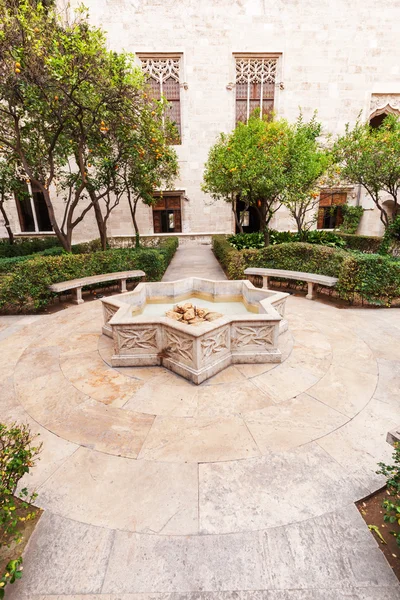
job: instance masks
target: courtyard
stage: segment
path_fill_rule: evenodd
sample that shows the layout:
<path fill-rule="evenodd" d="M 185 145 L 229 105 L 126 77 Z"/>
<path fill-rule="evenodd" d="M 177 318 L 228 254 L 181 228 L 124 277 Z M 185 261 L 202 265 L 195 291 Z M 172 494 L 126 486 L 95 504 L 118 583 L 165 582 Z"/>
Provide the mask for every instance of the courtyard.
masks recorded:
<path fill-rule="evenodd" d="M 392 449 L 386 442 L 386 433 L 399 424 L 398 383 L 400 372 L 400 309 L 337 308 L 332 302 L 306 300 L 303 295 L 290 295 L 285 309 L 289 330 L 280 336 L 281 364 L 232 365 L 198 387 L 161 367 L 111 367 L 112 340 L 101 334 L 102 316 L 100 299 L 47 315 L 0 317 L 2 420 L 28 423 L 34 433 L 40 433 L 43 449 L 39 461 L 23 482 L 38 492 L 35 504 L 45 510 L 27 546 L 23 578 L 10 587 L 7 598 L 18 600 L 139 600 L 180 598 L 291 600 L 394 600 L 400 597 L 398 583 L 354 503 L 383 486 L 384 480 L 376 474 L 378 461 L 390 459 Z M 179 248 L 163 279 L 171 279 L 176 273 L 225 278 L 209 247 Z"/>

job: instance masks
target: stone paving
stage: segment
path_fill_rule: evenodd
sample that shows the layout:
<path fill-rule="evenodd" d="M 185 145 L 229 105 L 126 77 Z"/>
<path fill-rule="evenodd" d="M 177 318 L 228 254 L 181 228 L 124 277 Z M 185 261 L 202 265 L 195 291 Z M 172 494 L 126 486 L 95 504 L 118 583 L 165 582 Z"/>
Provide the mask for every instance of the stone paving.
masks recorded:
<path fill-rule="evenodd" d="M 382 486 L 382 479 L 375 474 L 377 462 L 391 457 L 385 434 L 400 423 L 400 310 L 339 309 L 329 304 L 291 296 L 286 304 L 289 329 L 281 338 L 282 364 L 232 366 L 198 387 L 160 367 L 111 369 L 112 340 L 100 335 L 102 320 L 100 301 L 93 301 L 46 317 L 0 318 L 1 420 L 27 422 L 43 441 L 42 458 L 24 483 L 38 490 L 37 505 L 46 509 L 27 547 L 23 580 L 11 587 L 8 599 L 19 600 L 399 600 L 399 584 L 353 503 Z"/>

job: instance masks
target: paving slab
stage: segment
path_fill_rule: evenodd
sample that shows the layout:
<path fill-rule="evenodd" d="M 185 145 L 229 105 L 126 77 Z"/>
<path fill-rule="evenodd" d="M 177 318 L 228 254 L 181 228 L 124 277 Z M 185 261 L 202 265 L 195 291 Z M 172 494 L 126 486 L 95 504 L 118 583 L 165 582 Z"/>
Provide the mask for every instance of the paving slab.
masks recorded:
<path fill-rule="evenodd" d="M 281 528 L 275 528 L 265 531 L 263 535 L 265 566 L 267 577 L 267 589 L 315 589 L 324 588 L 345 589 L 357 587 L 367 588 L 396 586 L 397 580 L 392 571 L 386 568 L 386 559 L 365 525 L 364 521 L 354 505 L 349 505 L 344 508 L 304 522 Z"/>
<path fill-rule="evenodd" d="M 288 452 L 270 453 L 260 458 L 218 463 L 203 464 L 199 465 L 199 498 L 200 532 L 210 534 L 230 533 L 240 531 L 258 530 L 304 520 L 325 513 L 328 505 L 331 510 L 367 496 L 368 490 L 325 452 L 315 444 L 310 444 Z"/>
<path fill-rule="evenodd" d="M 226 276 L 213 253 L 210 245 L 186 245 L 183 247 L 178 248 L 161 281 L 172 281 L 195 276 L 201 278 L 216 280 L 227 280 Z"/>
<path fill-rule="evenodd" d="M 198 482 L 197 464 L 179 464 L 131 460 L 92 451 L 86 448 L 80 448 L 40 487 L 37 502 L 40 506 L 54 513 L 96 526 L 133 531 L 179 535 L 198 533 Z"/>
<path fill-rule="evenodd" d="M 262 453 L 266 454 L 272 451 L 285 451 L 305 444 L 324 436 L 342 426 L 348 422 L 348 418 L 305 393 L 277 405 L 271 405 L 260 410 L 247 411 L 242 415 L 246 424 Z"/>
<path fill-rule="evenodd" d="M 87 594 L 100 593 L 108 560 L 111 550 L 115 533 L 110 530 L 94 527 L 68 519 L 64 519 L 46 511 L 42 516 L 27 546 L 27 554 L 24 564 L 23 578 L 12 586 L 10 600 L 31 600 L 33 595 L 80 594 Z"/>
<path fill-rule="evenodd" d="M 163 461 L 181 463 L 200 463 L 221 461 L 236 460 L 257 456 L 261 454 L 259 449 L 243 420 L 240 416 L 222 417 L 202 417 L 181 419 L 170 417 L 163 417 L 157 416 L 137 458 L 153 461 Z"/>

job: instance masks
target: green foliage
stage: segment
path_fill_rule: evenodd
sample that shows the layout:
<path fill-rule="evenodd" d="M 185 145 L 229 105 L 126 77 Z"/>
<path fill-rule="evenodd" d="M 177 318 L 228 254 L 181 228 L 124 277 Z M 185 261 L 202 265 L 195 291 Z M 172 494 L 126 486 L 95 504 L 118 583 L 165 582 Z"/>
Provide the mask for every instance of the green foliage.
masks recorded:
<path fill-rule="evenodd" d="M 359 298 L 368 303 L 380 305 L 390 306 L 394 299 L 400 298 L 400 261 L 396 260 L 391 257 L 372 254 L 353 253 L 349 255 L 340 272 L 337 290 L 342 298 L 351 302 Z"/>
<path fill-rule="evenodd" d="M 147 280 L 154 281 L 160 280 L 166 269 L 178 245 L 178 238 L 170 238 L 158 248 L 118 249 L 76 255 L 65 253 L 59 256 L 52 256 L 46 257 L 40 256 L 16 266 L 13 271 L 0 279 L 0 311 L 7 313 L 42 309 L 49 304 L 54 295 L 48 288 L 50 284 L 71 279 L 112 272 L 140 269 L 146 273 Z"/>
<path fill-rule="evenodd" d="M 337 140 L 334 150 L 335 160 L 340 166 L 341 175 L 349 182 L 362 185 L 371 197 L 380 212 L 380 218 L 386 229 L 397 213 L 398 201 L 398 194 L 400 190 L 400 119 L 394 115 L 388 115 L 378 129 L 372 128 L 368 123 L 364 123 L 358 120 L 352 130 L 347 124 L 345 134 Z M 391 209 L 382 204 L 382 195 L 390 195 L 393 202 Z"/>
<path fill-rule="evenodd" d="M 266 267 L 321 274 L 338 277 L 339 281 L 335 289 L 339 297 L 351 303 L 358 302 L 390 306 L 394 300 L 400 298 L 400 262 L 390 257 L 346 251 L 342 249 L 314 244 L 298 242 L 292 242 L 275 245 L 260 249 L 237 250 L 230 244 L 225 236 L 213 236 L 213 251 L 230 279 L 244 279 L 244 270 L 248 267 Z"/>
<path fill-rule="evenodd" d="M 284 119 L 277 120 L 261 119 L 255 113 L 246 124 L 240 123 L 231 134 L 221 134 L 215 145 L 211 148 L 205 168 L 203 190 L 211 194 L 214 199 L 222 199 L 233 204 L 239 199 L 249 206 L 253 206 L 259 214 L 261 229 L 265 234 L 266 244 L 268 244 L 268 226 L 271 219 L 282 203 L 286 205 L 295 220 L 300 232 L 309 228 L 315 219 L 314 208 L 318 199 L 316 188 L 317 181 L 325 170 L 330 159 L 325 151 L 320 148 L 317 141 L 321 127 L 314 117 L 308 122 L 304 122 L 301 115 L 295 124 L 290 124 Z"/>
<path fill-rule="evenodd" d="M 360 206 L 352 206 L 344 203 L 341 207 L 343 218 L 343 223 L 339 227 L 339 231 L 350 234 L 355 234 L 357 230 L 363 214 L 365 210 Z"/>
<path fill-rule="evenodd" d="M 376 473 L 383 475 L 387 478 L 387 490 L 389 494 L 389 498 L 385 499 L 382 505 L 385 512 L 384 517 L 384 521 L 390 524 L 395 528 L 389 532 L 396 538 L 397 545 L 400 546 L 400 463 L 400 447 L 397 442 L 394 447 L 394 451 L 392 457 L 394 463 L 389 465 L 382 462 L 378 463 L 380 468 Z"/>
<path fill-rule="evenodd" d="M 301 233 L 295 232 L 270 230 L 270 244 L 273 245 L 289 242 L 302 241 L 313 244 L 318 244 L 332 247 L 345 248 L 346 242 L 339 236 L 334 233 L 327 231 L 312 230 Z M 256 248 L 260 249 L 264 247 L 264 237 L 259 231 L 254 233 L 246 233 L 233 235 L 228 237 L 229 243 L 238 250 Z"/>
<path fill-rule="evenodd" d="M 335 236 L 336 235 L 345 241 L 346 249 L 358 251 L 364 253 L 377 253 L 381 245 L 382 238 L 374 236 L 369 236 L 357 235 L 349 234 L 341 232 L 335 232 Z"/>
<path fill-rule="evenodd" d="M 16 512 L 18 508 L 29 509 L 29 502 L 33 502 L 34 496 L 29 496 L 27 490 L 23 489 L 20 494 L 20 501 L 17 507 L 15 496 L 18 483 L 23 476 L 30 471 L 41 449 L 41 444 L 36 444 L 35 439 L 27 425 L 18 425 L 14 423 L 9 426 L 0 423 L 0 548 L 14 544 L 19 544 L 22 540 L 22 535 L 19 528 L 21 521 L 29 520 L 37 516 L 33 510 L 22 517 Z M 4 598 L 4 590 L 7 584 L 13 583 L 22 576 L 22 557 L 9 562 L 4 573 L 0 578 L 0 598 Z"/>
<path fill-rule="evenodd" d="M 119 204 L 127 185 L 134 195 L 141 194 L 148 200 L 154 188 L 166 183 L 177 171 L 176 153 L 168 144 L 171 128 L 165 116 L 166 100 L 154 101 L 148 96 L 144 75 L 131 54 L 124 52 L 120 53 L 108 50 L 105 31 L 91 25 L 85 8 L 79 6 L 71 23 L 59 18 L 56 8 L 45 9 L 40 1 L 26 0 L 10 4 L 9 0 L 0 0 L 0 101 L 3 108 L 0 124 L 0 154 L 6 162 L 16 161 L 22 173 L 44 196 L 53 229 L 63 247 L 70 252 L 73 231 L 90 209 L 94 210 L 104 250 L 107 242 L 107 221 L 112 210 Z M 63 198 L 64 213 L 54 210 L 54 189 Z"/>
<path fill-rule="evenodd" d="M 384 255 L 390 253 L 394 246 L 398 245 L 400 240 L 400 214 L 394 218 L 394 219 L 388 226 L 382 239 L 382 242 L 379 248 L 378 252 Z"/>
<path fill-rule="evenodd" d="M 319 185 L 323 175 L 332 162 L 332 157 L 330 152 L 320 146 L 318 139 L 321 133 L 321 125 L 316 119 L 316 115 L 308 122 L 304 122 L 301 113 L 296 124 L 290 127 L 290 133 L 288 137 L 288 156 L 285 164 L 286 170 L 286 185 L 281 198 L 282 203 L 286 206 L 296 225 L 300 240 L 305 242 L 306 232 L 310 229 L 317 219 L 317 207 L 319 203 Z"/>
<path fill-rule="evenodd" d="M 34 254 L 55 246 L 59 246 L 59 242 L 56 237 L 40 238 L 35 237 L 27 238 L 23 238 L 17 238 L 11 246 L 8 241 L 9 240 L 0 239 L 0 258 L 21 256 Z"/>
<path fill-rule="evenodd" d="M 8 273 L 14 270 L 15 267 L 24 261 L 31 260 L 39 256 L 57 256 L 65 253 L 64 249 L 58 245 L 54 246 L 51 246 L 41 251 L 35 252 L 34 254 L 10 257 L 11 258 L 0 258 L 0 273 Z M 99 251 L 101 248 L 100 240 L 97 239 L 90 242 L 87 242 L 74 245 L 71 249 L 73 254 L 86 254 L 92 252 Z"/>

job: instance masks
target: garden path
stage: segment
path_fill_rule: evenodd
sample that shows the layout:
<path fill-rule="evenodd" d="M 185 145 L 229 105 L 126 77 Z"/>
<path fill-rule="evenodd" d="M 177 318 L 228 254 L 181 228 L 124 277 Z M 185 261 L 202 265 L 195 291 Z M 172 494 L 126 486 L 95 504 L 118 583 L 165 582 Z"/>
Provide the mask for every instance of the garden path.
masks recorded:
<path fill-rule="evenodd" d="M 193 276 L 216 280 L 225 280 L 226 276 L 212 251 L 210 245 L 192 245 L 188 244 L 179 247 L 164 275 L 163 281 L 172 281 Z"/>
<path fill-rule="evenodd" d="M 100 301 L 89 302 L 49 316 L 16 320 L 0 318 L 0 412 L 2 420 L 28 422 L 44 443 L 41 459 L 24 483 L 38 491 L 37 505 L 46 509 L 26 549 L 23 579 L 10 588 L 7 600 L 400 600 L 399 584 L 353 503 L 382 486 L 382 479 L 375 474 L 377 461 L 390 459 L 391 449 L 385 440 L 386 433 L 400 423 L 400 310 L 339 309 L 331 305 L 290 296 L 287 303 L 288 332 L 280 338 L 284 361 L 278 365 L 234 365 L 198 387 L 160 367 L 111 369 L 112 341 L 100 335 L 102 318 Z M 189 257 L 184 248 L 179 256 Z"/>

